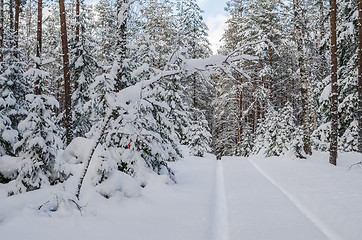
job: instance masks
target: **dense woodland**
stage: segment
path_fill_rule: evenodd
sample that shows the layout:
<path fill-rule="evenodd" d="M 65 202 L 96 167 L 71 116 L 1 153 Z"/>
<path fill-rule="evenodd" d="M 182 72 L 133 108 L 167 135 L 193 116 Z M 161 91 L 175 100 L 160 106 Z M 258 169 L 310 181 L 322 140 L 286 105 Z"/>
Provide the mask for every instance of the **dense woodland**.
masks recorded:
<path fill-rule="evenodd" d="M 362 1 L 353 0 L 329 1 L 315 0 L 271 1 L 229 0 L 225 9 L 230 15 L 218 55 L 212 55 L 207 36 L 207 27 L 203 21 L 203 12 L 194 0 L 102 0 L 92 5 L 80 0 L 65 1 L 0 0 L 0 181 L 9 185 L 9 195 L 33 190 L 66 181 L 73 174 L 71 165 L 83 163 L 77 191 L 77 197 L 91 161 L 98 161 L 93 180 L 94 185 L 100 184 L 115 171 L 121 171 L 137 179 L 142 186 L 145 173 L 167 174 L 173 180 L 173 173 L 167 163 L 182 158 L 180 145 L 188 145 L 192 155 L 203 157 L 205 153 L 215 153 L 218 158 L 229 155 L 246 156 L 262 154 L 268 157 L 294 153 L 296 157 L 304 158 L 316 151 L 330 151 L 330 163 L 337 164 L 338 151 L 362 151 L 362 50 L 362 24 Z M 93 146 L 78 163 L 68 161 L 70 157 L 79 158 L 67 148 L 74 149 L 83 144 Z"/>

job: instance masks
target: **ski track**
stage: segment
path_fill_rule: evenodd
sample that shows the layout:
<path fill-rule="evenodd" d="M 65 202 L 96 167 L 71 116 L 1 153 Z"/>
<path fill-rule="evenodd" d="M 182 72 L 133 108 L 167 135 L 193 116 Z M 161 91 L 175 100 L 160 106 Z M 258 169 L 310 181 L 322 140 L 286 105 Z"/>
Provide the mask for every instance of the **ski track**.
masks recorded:
<path fill-rule="evenodd" d="M 229 230 L 228 213 L 227 200 L 226 199 L 225 188 L 223 170 L 222 161 L 217 159 L 216 169 L 215 190 L 212 208 L 213 206 L 212 213 L 211 233 L 210 240 L 229 240 Z"/>
<path fill-rule="evenodd" d="M 296 198 L 292 195 L 290 194 L 283 188 L 270 176 L 254 162 L 248 159 L 248 160 L 256 170 L 272 184 L 284 194 L 301 212 L 303 214 L 325 235 L 329 240 L 345 240 L 342 238 L 334 231 L 321 220 L 311 211 L 307 208 Z"/>

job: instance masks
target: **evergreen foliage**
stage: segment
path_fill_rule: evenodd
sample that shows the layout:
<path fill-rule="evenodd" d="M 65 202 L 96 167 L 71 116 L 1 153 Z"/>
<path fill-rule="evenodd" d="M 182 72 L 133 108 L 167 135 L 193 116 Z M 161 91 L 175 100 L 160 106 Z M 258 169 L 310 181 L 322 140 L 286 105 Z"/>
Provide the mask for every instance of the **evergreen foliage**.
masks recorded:
<path fill-rule="evenodd" d="M 14 188 L 11 193 L 19 193 L 34 190 L 56 182 L 57 178 L 54 168 L 54 163 L 58 150 L 62 148 L 62 142 L 60 136 L 61 131 L 54 123 L 55 121 L 53 109 L 58 107 L 58 103 L 52 96 L 28 94 L 25 99 L 31 104 L 28 115 L 19 125 L 19 131 L 21 131 L 23 138 L 15 144 L 14 148 L 21 159 L 21 165 L 18 176 L 14 181 Z"/>

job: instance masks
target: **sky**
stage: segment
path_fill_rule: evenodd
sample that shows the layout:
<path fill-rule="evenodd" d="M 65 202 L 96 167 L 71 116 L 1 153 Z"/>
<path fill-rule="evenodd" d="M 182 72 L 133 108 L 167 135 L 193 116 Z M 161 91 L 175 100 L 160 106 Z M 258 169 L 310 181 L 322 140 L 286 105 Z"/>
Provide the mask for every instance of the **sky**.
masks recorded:
<path fill-rule="evenodd" d="M 221 44 L 220 40 L 225 29 L 226 25 L 225 23 L 228 17 L 227 13 L 224 9 L 226 5 L 227 0 L 197 0 L 200 7 L 204 12 L 204 18 L 205 22 L 209 29 L 209 36 L 208 38 L 211 44 L 211 48 L 216 55 L 218 48 Z"/>

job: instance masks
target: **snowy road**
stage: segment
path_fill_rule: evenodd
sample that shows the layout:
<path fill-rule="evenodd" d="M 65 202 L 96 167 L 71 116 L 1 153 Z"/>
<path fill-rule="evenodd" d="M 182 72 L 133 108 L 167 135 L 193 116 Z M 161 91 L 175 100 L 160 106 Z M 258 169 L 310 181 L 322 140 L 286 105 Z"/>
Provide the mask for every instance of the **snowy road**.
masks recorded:
<path fill-rule="evenodd" d="M 8 240 L 65 240 L 74 240 L 85 239 L 89 240 L 110 239 L 139 240 L 316 240 L 361 240 L 362 231 L 360 227 L 362 207 L 360 203 L 362 198 L 361 184 L 362 180 L 361 171 L 347 173 L 344 167 L 332 167 L 323 162 L 326 157 L 320 156 L 320 163 L 315 159 L 306 161 L 277 158 L 262 159 L 257 156 L 250 159 L 235 157 L 224 157 L 220 162 L 212 155 L 208 155 L 204 158 L 189 157 L 177 162 L 170 163 L 176 174 L 177 184 L 167 184 L 166 176 L 153 176 L 142 190 L 142 195 L 135 198 L 128 198 L 120 193 L 109 199 L 104 198 L 95 192 L 88 192 L 82 201 L 82 215 L 70 208 L 63 208 L 54 213 L 39 211 L 39 206 L 54 196 L 59 190 L 52 188 L 16 195 L 8 198 L 0 184 L 0 234 Z"/>
<path fill-rule="evenodd" d="M 264 239 L 273 240 L 289 239 L 298 240 L 319 240 L 328 239 L 316 225 L 296 207 L 290 199 L 266 178 L 248 161 L 235 158 L 223 158 L 222 163 L 223 172 L 228 213 L 229 240 L 236 240 L 241 239 L 260 240 Z"/>

